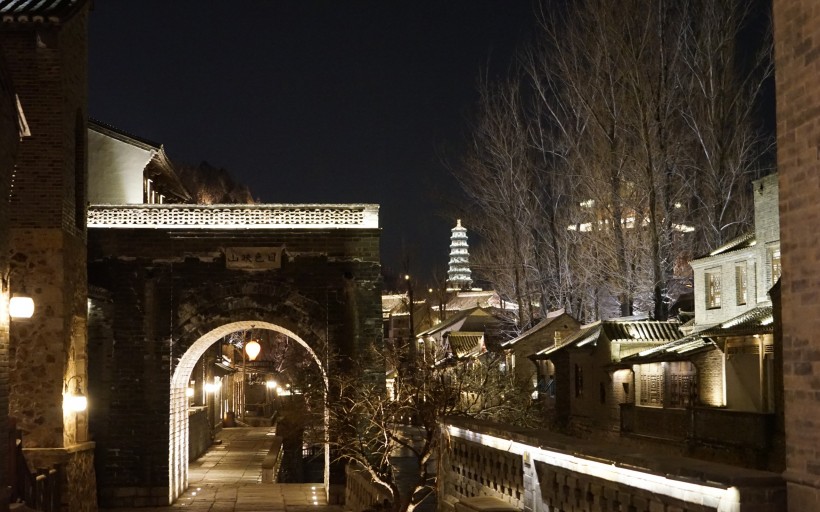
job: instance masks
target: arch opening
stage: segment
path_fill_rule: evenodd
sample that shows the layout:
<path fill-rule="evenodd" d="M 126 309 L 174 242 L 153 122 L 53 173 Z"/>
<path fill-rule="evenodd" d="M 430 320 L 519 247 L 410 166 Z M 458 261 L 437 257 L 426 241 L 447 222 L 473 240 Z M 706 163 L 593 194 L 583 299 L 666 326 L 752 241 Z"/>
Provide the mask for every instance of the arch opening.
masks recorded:
<path fill-rule="evenodd" d="M 329 383 L 326 365 L 313 348 L 301 337 L 292 331 L 274 323 L 256 320 L 229 322 L 204 334 L 191 345 L 180 359 L 170 380 L 169 442 L 169 506 L 188 488 L 189 454 L 189 396 L 187 392 L 195 366 L 209 348 L 221 339 L 238 331 L 269 330 L 282 334 L 302 346 L 319 369 L 324 387 L 323 391 L 326 398 Z M 329 451 L 327 447 L 327 438 L 329 417 L 326 408 L 324 412 L 325 458 L 324 484 L 328 485 Z"/>

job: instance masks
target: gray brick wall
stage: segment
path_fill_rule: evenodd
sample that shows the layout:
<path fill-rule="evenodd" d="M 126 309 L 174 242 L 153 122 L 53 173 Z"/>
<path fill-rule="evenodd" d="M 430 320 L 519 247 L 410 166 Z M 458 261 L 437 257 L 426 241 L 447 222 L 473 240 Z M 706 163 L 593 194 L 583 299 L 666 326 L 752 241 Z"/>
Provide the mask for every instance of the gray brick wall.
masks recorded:
<path fill-rule="evenodd" d="M 820 316 L 817 311 L 820 293 L 820 240 L 817 235 L 820 222 L 820 173 L 817 168 L 820 157 L 820 84 L 817 79 L 820 74 L 820 4 L 814 0 L 773 0 L 776 70 L 777 112 L 777 155 L 780 180 L 780 220 L 783 273 L 781 282 L 782 300 L 783 356 L 786 445 L 786 470 L 784 474 L 788 481 L 789 511 L 817 510 L 820 506 L 820 415 L 820 383 L 816 377 L 820 372 Z"/>

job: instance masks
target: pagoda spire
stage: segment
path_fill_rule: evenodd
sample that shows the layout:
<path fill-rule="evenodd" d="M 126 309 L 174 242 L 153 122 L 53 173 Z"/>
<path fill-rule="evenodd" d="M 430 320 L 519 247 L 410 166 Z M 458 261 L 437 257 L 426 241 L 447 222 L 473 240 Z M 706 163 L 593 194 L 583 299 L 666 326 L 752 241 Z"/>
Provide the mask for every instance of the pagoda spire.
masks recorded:
<path fill-rule="evenodd" d="M 462 225 L 459 218 L 456 225 L 451 231 L 451 238 L 447 284 L 447 288 L 456 290 L 469 289 L 472 284 L 471 272 L 469 265 L 469 255 L 467 235 L 467 231 Z"/>

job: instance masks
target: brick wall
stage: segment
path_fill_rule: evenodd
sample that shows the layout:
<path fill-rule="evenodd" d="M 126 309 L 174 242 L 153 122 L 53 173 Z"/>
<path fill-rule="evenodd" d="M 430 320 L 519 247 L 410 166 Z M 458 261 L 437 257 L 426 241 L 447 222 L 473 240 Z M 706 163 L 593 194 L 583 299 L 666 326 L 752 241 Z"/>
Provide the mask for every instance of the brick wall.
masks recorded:
<path fill-rule="evenodd" d="M 718 407 L 724 406 L 724 390 L 723 367 L 723 352 L 718 349 L 714 349 L 694 355 L 691 359 L 697 370 L 698 402 L 703 405 Z"/>
<path fill-rule="evenodd" d="M 6 22 L 0 29 L 0 46 L 31 131 L 20 143 L 9 201 L 9 249 L 11 292 L 24 292 L 35 299 L 35 314 L 30 320 L 11 323 L 9 356 L 10 374 L 10 412 L 23 432 L 25 455 L 31 466 L 63 463 L 67 483 L 61 497 L 69 510 L 96 510 L 93 443 L 88 443 L 86 413 L 63 412 L 63 394 L 67 381 L 76 376 L 69 387 L 86 386 L 86 249 L 84 223 L 85 210 L 87 85 L 87 20 L 88 2 L 78 2 L 78 7 L 70 16 L 55 22 L 50 19 Z"/>
<path fill-rule="evenodd" d="M 820 223 L 820 202 L 817 197 L 820 186 L 820 83 L 817 79 L 820 74 L 820 4 L 815 0 L 773 0 L 776 67 L 777 114 L 777 155 L 780 180 L 780 220 L 783 272 L 782 281 L 783 365 L 786 443 L 786 472 L 789 494 L 789 511 L 815 510 L 820 508 L 820 385 L 816 377 L 820 372 L 820 317 L 817 313 L 820 288 L 820 274 L 817 270 L 820 259 L 820 241 L 817 227 Z"/>

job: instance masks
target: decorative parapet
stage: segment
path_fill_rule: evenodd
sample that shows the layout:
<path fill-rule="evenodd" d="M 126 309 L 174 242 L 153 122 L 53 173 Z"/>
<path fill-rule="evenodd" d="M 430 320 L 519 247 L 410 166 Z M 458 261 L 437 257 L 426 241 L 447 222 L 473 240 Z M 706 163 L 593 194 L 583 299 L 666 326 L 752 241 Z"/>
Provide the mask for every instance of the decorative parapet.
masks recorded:
<path fill-rule="evenodd" d="M 92 205 L 88 207 L 87 224 L 88 228 L 150 228 L 173 229 L 378 229 L 378 204 L 259 204 L 247 205 L 229 204 L 207 205 L 169 204 L 137 204 L 133 205 Z"/>
<path fill-rule="evenodd" d="M 695 510 L 703 512 L 776 512 L 785 510 L 785 483 L 780 473 L 773 473 L 661 454 L 654 451 L 640 453 L 626 447 L 571 438 L 554 433 L 456 418 L 448 418 L 442 426 L 443 450 L 438 478 L 439 505 L 459 502 L 473 496 L 491 496 L 522 510 Z M 460 510 L 448 505 L 441 510 Z"/>

